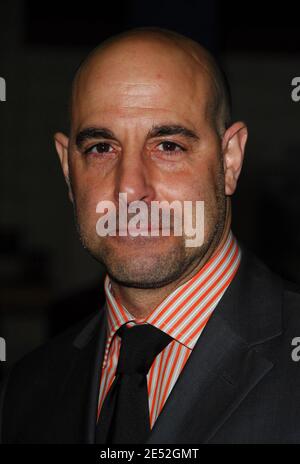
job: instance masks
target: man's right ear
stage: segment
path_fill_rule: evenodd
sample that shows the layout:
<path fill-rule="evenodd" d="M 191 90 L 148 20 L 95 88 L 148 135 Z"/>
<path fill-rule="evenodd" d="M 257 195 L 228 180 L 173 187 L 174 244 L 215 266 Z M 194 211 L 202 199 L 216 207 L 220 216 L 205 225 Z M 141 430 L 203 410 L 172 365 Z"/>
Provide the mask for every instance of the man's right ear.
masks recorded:
<path fill-rule="evenodd" d="M 56 148 L 60 161 L 63 172 L 68 188 L 68 192 L 70 200 L 73 202 L 73 196 L 70 182 L 69 177 L 68 154 L 68 148 L 69 140 L 67 136 L 61 132 L 58 132 L 54 134 L 54 139 Z"/>

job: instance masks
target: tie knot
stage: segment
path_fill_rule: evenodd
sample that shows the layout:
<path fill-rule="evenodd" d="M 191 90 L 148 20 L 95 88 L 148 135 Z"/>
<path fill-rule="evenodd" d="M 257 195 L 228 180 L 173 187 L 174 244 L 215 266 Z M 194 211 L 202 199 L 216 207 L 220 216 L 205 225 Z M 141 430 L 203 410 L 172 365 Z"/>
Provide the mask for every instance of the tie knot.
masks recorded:
<path fill-rule="evenodd" d="M 141 325 L 136 325 L 130 328 L 129 328 L 124 325 L 118 330 L 118 334 L 122 339 L 117 369 L 116 374 L 131 374 L 138 373 L 146 375 L 148 372 L 155 358 L 173 339 L 173 338 L 150 324 L 143 324 Z"/>

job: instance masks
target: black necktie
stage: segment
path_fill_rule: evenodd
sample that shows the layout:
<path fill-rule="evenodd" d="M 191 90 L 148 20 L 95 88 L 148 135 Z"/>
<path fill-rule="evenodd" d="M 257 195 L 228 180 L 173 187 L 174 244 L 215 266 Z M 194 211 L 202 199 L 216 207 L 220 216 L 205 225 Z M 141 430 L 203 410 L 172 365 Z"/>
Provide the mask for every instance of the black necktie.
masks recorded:
<path fill-rule="evenodd" d="M 163 332 L 150 324 L 142 324 L 129 328 L 124 325 L 117 332 L 122 338 L 118 364 L 116 371 L 116 376 L 104 401 L 101 409 L 96 431 L 96 443 L 107 444 L 135 444 L 144 443 L 150 432 L 150 422 L 148 401 L 147 374 L 155 358 L 173 339 L 173 338 Z"/>

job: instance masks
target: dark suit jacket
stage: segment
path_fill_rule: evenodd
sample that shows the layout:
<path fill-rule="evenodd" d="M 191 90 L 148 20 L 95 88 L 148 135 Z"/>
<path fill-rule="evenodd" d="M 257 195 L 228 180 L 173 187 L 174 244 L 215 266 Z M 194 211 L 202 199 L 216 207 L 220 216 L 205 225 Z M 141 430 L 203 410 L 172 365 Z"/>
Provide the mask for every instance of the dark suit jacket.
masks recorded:
<path fill-rule="evenodd" d="M 293 337 L 300 337 L 300 295 L 285 282 L 269 270 L 249 252 L 242 248 L 242 260 L 237 274 L 220 301 L 198 341 L 151 432 L 146 444 L 256 443 L 300 443 L 300 363 L 293 361 L 291 355 Z M 2 443 L 94 443 L 99 381 L 105 341 L 105 313 L 103 309 L 26 356 L 14 366 L 2 387 L 0 413 Z"/>

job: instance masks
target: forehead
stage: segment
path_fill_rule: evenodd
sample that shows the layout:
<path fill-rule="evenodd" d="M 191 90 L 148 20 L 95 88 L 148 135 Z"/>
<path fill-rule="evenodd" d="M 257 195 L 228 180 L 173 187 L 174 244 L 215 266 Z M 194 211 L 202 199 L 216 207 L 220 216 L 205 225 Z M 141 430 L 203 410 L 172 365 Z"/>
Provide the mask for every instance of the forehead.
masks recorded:
<path fill-rule="evenodd" d="M 78 74 L 74 85 L 72 103 L 72 125 L 78 129 L 86 125 L 97 123 L 99 119 L 108 121 L 115 118 L 132 119 L 181 118 L 193 122 L 193 119 L 205 118 L 208 101 L 211 97 L 212 82 L 208 69 L 190 54 L 176 46 L 155 41 L 140 40 L 111 46 L 92 57 Z"/>

